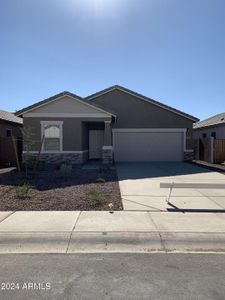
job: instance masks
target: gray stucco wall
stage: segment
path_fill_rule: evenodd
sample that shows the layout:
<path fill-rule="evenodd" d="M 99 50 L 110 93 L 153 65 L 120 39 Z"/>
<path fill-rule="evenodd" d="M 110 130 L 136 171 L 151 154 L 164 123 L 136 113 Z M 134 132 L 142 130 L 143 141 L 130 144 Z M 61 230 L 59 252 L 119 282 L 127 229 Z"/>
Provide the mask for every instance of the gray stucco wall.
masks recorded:
<path fill-rule="evenodd" d="M 16 158 L 15 151 L 11 137 L 7 137 L 6 134 L 7 129 L 11 129 L 12 131 L 12 135 L 17 138 L 23 137 L 22 136 L 22 125 L 17 124 L 0 120 L 0 164 L 6 164 L 8 165 L 9 163 L 14 164 L 16 163 Z M 15 144 L 18 144 L 17 140 Z M 20 157 L 20 153 L 19 151 L 19 155 Z"/>
<path fill-rule="evenodd" d="M 13 136 L 18 137 L 22 137 L 22 125 L 18 125 L 13 123 L 2 121 L 0 121 L 0 137 L 4 137 L 5 139 L 6 135 L 6 131 L 7 129 L 11 129 L 12 131 Z"/>
<path fill-rule="evenodd" d="M 192 130 L 193 122 L 189 119 L 177 114 L 159 107 L 155 105 L 139 99 L 138 97 L 131 95 L 119 90 L 113 90 L 113 91 L 97 97 L 89 101 L 89 103 L 100 107 L 115 114 L 117 116 L 115 120 L 112 124 L 112 128 L 188 128 L 187 137 L 187 149 L 192 149 L 193 147 Z M 63 121 L 63 151 L 79 151 L 88 149 L 89 145 L 89 129 L 94 126 L 97 129 L 104 129 L 99 127 L 104 126 L 104 121 L 111 120 L 111 117 L 98 118 L 72 118 L 32 117 L 24 116 L 24 125 L 25 131 L 28 127 L 31 131 L 34 144 L 31 150 L 36 151 L 40 149 L 41 133 L 41 126 L 40 121 L 49 120 Z M 95 122 L 92 124 L 85 122 Z M 101 126 L 98 122 L 102 122 Z M 56 106 L 55 109 L 59 109 Z"/>
<path fill-rule="evenodd" d="M 89 103 L 94 105 L 95 104 L 104 109 L 115 113 L 117 117 L 116 122 L 112 125 L 114 129 L 115 128 L 188 128 L 187 141 L 187 148 L 192 150 L 193 146 L 192 133 L 193 122 L 189 119 L 186 118 L 147 102 L 143 101 L 136 97 L 119 90 L 114 90 L 110 92 L 102 95 L 90 100 Z"/>
<path fill-rule="evenodd" d="M 88 144 L 89 140 L 88 135 L 88 130 L 89 126 L 88 122 L 104 122 L 104 120 L 109 120 L 107 119 L 77 118 L 35 118 L 25 117 L 24 120 L 24 128 L 25 130 L 29 129 L 31 133 L 31 137 L 34 143 L 31 149 L 33 151 L 38 151 L 40 147 L 41 137 L 41 126 L 40 121 L 47 121 L 52 120 L 59 121 L 63 121 L 63 151 L 79 151 L 88 149 Z"/>
<path fill-rule="evenodd" d="M 225 124 L 221 125 L 213 126 L 207 128 L 203 128 L 194 130 L 193 135 L 195 139 L 202 138 L 203 133 L 205 133 L 207 134 L 207 138 L 211 137 L 211 134 L 214 132 L 216 132 L 216 138 L 219 139 L 225 139 Z"/>
<path fill-rule="evenodd" d="M 82 122 L 82 149 L 86 150 L 89 149 L 89 128 L 88 123 L 84 122 Z"/>

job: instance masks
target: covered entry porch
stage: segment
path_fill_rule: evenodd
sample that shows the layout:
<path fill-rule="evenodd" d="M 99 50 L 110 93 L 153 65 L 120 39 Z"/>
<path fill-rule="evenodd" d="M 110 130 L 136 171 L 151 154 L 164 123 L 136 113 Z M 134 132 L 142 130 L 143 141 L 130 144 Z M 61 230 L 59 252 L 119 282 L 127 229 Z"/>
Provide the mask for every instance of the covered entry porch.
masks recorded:
<path fill-rule="evenodd" d="M 87 149 L 88 149 L 88 154 L 87 159 L 90 160 L 101 160 L 106 164 L 111 164 L 113 161 L 113 154 L 112 139 L 111 120 L 107 120 L 103 121 L 89 121 L 83 122 L 83 147 Z"/>

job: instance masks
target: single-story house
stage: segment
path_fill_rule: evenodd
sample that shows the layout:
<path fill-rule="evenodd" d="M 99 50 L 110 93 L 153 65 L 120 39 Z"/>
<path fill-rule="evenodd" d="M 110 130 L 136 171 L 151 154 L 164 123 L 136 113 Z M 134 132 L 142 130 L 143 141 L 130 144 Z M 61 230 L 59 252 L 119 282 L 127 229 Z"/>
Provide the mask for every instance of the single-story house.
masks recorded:
<path fill-rule="evenodd" d="M 16 158 L 15 149 L 16 146 L 16 148 L 19 160 L 20 158 L 21 160 L 22 148 L 22 131 L 21 131 L 23 123 L 23 119 L 14 115 L 15 114 L 2 110 L 0 110 L 0 164 L 3 165 L 8 165 L 15 164 L 16 162 Z M 15 139 L 15 147 L 14 148 L 13 144 L 12 137 Z"/>
<path fill-rule="evenodd" d="M 216 139 L 225 139 L 225 112 L 224 112 L 201 121 L 194 124 L 194 138 L 197 139 L 214 137 Z"/>
<path fill-rule="evenodd" d="M 111 163 L 113 160 L 117 162 L 164 161 L 176 161 L 191 160 L 193 153 L 193 146 L 192 133 L 193 123 L 199 120 L 195 117 L 130 90 L 120 86 L 116 85 L 84 98 L 82 98 L 70 92 L 63 92 L 47 99 L 25 108 L 17 112 L 17 116 L 23 117 L 24 129 L 28 129 L 32 131 L 34 142 L 28 154 L 34 157 L 41 151 L 40 158 L 44 160 L 48 163 L 56 163 L 69 160 L 72 163 L 83 163 L 89 159 L 102 159 L 104 163 Z"/>

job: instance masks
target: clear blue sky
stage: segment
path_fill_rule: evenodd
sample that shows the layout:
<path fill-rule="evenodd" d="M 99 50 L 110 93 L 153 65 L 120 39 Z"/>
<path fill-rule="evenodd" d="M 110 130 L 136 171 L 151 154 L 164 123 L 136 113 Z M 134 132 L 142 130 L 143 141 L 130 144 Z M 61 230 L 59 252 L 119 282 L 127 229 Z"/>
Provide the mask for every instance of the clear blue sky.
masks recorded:
<path fill-rule="evenodd" d="M 225 0 L 219 0 L 38 0 L 0 0 L 0 108 L 11 111 L 19 109 L 65 90 L 73 92 L 81 96 L 85 96 L 115 84 L 119 84 L 200 118 L 205 118 L 211 115 L 225 111 Z"/>

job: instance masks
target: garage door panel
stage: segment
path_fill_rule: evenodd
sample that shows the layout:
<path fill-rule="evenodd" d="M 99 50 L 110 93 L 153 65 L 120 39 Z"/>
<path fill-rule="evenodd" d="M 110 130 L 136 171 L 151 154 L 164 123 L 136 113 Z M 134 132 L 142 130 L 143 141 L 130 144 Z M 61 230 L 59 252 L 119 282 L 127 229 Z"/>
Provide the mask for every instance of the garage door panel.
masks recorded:
<path fill-rule="evenodd" d="M 123 161 L 183 161 L 183 132 L 114 132 L 114 157 L 116 162 Z"/>

